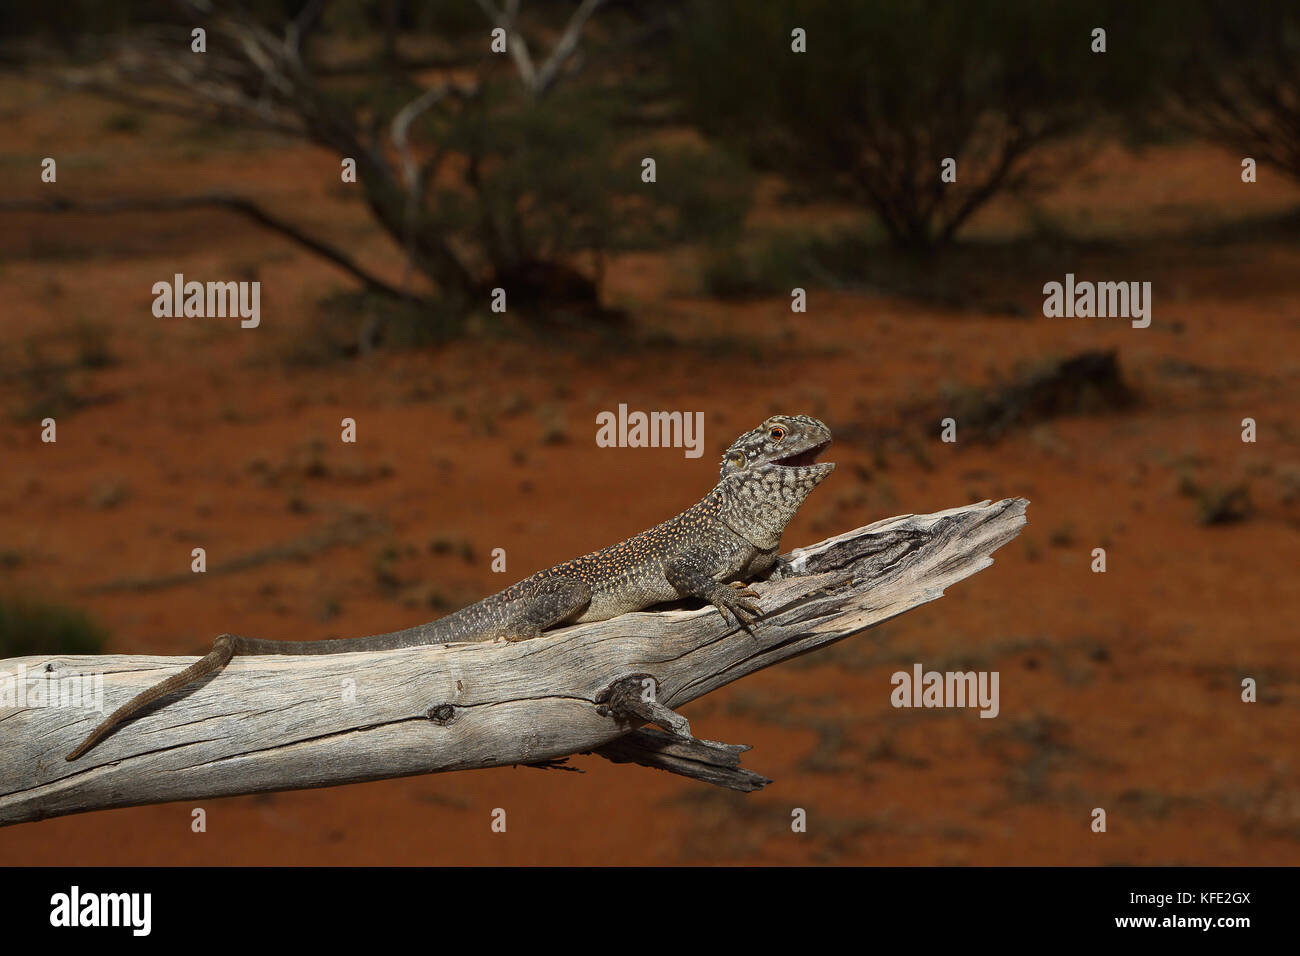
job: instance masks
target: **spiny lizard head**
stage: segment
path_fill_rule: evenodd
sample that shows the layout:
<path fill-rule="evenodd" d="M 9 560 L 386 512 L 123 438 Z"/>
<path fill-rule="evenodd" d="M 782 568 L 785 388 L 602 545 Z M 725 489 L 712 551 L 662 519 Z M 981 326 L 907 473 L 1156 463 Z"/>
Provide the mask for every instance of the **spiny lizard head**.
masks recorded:
<path fill-rule="evenodd" d="M 719 518 L 724 524 L 759 548 L 770 549 L 778 547 L 784 530 L 806 498 L 834 469 L 834 463 L 816 463 L 816 457 L 830 445 L 831 433 L 824 423 L 812 417 L 777 415 L 737 439 L 724 454 L 719 484 L 715 489 Z"/>
<path fill-rule="evenodd" d="M 816 458 L 829 447 L 832 437 L 829 428 L 818 419 L 803 415 L 777 415 L 769 418 L 756 428 L 740 436 L 724 453 L 719 477 L 756 472 L 780 477 L 783 482 L 810 483 L 813 487 L 834 470 L 834 462 L 817 463 Z"/>

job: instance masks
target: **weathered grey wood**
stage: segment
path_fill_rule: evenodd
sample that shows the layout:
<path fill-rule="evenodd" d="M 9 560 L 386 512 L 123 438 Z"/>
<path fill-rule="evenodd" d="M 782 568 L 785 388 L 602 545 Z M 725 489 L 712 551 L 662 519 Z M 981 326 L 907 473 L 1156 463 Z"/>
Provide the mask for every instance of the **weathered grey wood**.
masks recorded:
<path fill-rule="evenodd" d="M 734 630 L 711 608 L 638 613 L 558 630 L 527 642 L 441 645 L 385 652 L 303 657 L 236 657 L 221 673 L 162 702 L 73 763 L 63 759 L 102 717 L 95 711 L 57 707 L 0 710 L 0 825 L 110 807 L 340 784 L 421 773 L 541 762 L 601 749 L 632 732 L 638 735 L 608 754 L 708 780 L 731 758 L 711 760 L 679 726 L 675 751 L 596 699 L 631 675 L 653 675 L 657 703 L 674 709 L 745 675 L 849 636 L 942 595 L 944 588 L 992 564 L 991 552 L 1015 536 L 1024 524 L 1027 501 L 1018 498 L 884 520 L 794 552 L 778 578 L 756 585 L 765 615 L 752 634 Z M 106 711 L 189 663 L 192 659 L 144 656 L 25 657 L 0 662 L 0 672 L 103 674 Z"/>
<path fill-rule="evenodd" d="M 771 780 L 739 766 L 741 755 L 751 747 L 744 745 L 733 745 L 679 736 L 649 727 L 643 727 L 615 739 L 593 752 L 616 763 L 632 762 L 682 775 L 715 785 L 744 792 L 751 792 L 767 785 Z"/>

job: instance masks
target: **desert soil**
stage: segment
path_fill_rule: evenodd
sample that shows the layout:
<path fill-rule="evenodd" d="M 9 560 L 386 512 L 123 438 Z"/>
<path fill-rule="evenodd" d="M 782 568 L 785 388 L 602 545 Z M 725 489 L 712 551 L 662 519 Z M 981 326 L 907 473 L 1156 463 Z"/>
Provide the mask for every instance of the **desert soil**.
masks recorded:
<path fill-rule="evenodd" d="M 332 267 L 225 211 L 99 217 L 12 215 L 0 235 L 1 310 L 0 531 L 5 589 L 85 608 L 110 631 L 109 652 L 198 653 L 222 630 L 282 639 L 368 634 L 410 626 L 504 586 L 487 555 L 503 546 L 512 578 L 629 535 L 683 508 L 711 487 L 718 454 L 733 436 L 775 411 L 814 413 L 845 434 L 830 455 L 840 466 L 787 531 L 791 547 L 896 513 L 933 511 L 986 498 L 1029 497 L 1028 528 L 985 569 L 940 600 L 819 654 L 751 676 L 685 708 L 697 734 L 753 746 L 744 763 L 776 781 L 748 796 L 586 756 L 571 762 L 586 773 L 495 769 L 207 802 L 207 834 L 190 833 L 191 805 L 151 805 L 0 829 L 0 862 L 90 864 L 828 863 L 843 864 L 1300 864 L 1300 665 L 1296 650 L 1300 539 L 1300 246 L 1291 235 L 1248 224 L 1294 208 L 1300 191 L 1266 168 L 1253 186 L 1239 182 L 1239 157 L 1191 143 L 1131 153 L 1110 147 L 1039 205 L 1074 233 L 1123 241 L 1032 258 L 988 281 L 989 299 L 1019 308 L 952 308 L 878 291 L 811 287 L 808 314 L 791 314 L 787 296 L 723 303 L 700 292 L 698 249 L 616 256 L 604 295 L 631 313 L 635 338 L 617 348 L 580 334 L 505 336 L 485 326 L 453 344 L 310 364 L 292 360 L 315 335 L 320 299 L 350 283 Z M 338 181 L 335 157 L 291 141 L 200 132 L 182 120 L 145 117 L 143 131 L 114 128 L 115 106 L 64 96 L 38 108 L 33 87 L 6 87 L 5 198 L 240 191 L 330 237 L 394 280 L 398 256 Z M 910 452 L 881 454 L 864 438 L 916 403 L 1007 378 L 1019 364 L 1094 348 L 1115 349 L 1141 402 L 1130 411 L 1065 416 L 1012 431 L 996 443 L 920 441 Z M 929 669 L 991 669 L 1001 673 L 1001 715 L 892 709 L 889 675 L 919 660 Z M 262 281 L 262 327 L 242 331 L 230 320 L 153 318 L 150 287 L 174 274 Z M 689 460 L 677 449 L 597 449 L 594 413 L 618 407 L 706 411 L 706 456 Z M 1042 284 L 1065 276 L 1153 281 L 1154 323 L 1041 317 Z M 1246 484 L 1252 511 L 1240 522 L 1206 525 L 1191 487 L 1224 489 Z M 977 238 L 1016 231 L 1024 209 L 1004 201 L 971 226 Z M 35 414 L 50 401 L 81 403 L 58 414 L 58 444 L 41 444 Z M 21 372 L 40 362 L 68 362 L 53 382 Z M 38 183 L 39 159 L 59 157 L 58 186 Z M 206 547 L 210 573 L 189 574 L 190 548 Z M 355 417 L 361 441 L 340 445 L 338 423 Z M 1259 703 L 1240 701 L 1242 678 L 1258 681 Z M 808 833 L 790 833 L 794 807 L 808 811 Z M 1108 833 L 1089 829 L 1094 807 L 1108 810 Z M 1240 441 L 1246 416 L 1260 423 L 1257 444 Z M 495 807 L 508 810 L 507 834 L 489 828 Z M 1107 573 L 1090 571 L 1095 547 L 1106 548 Z M 1203 238 L 1223 223 L 1247 224 L 1225 238 Z M 112 361 L 86 359 L 88 334 Z"/>

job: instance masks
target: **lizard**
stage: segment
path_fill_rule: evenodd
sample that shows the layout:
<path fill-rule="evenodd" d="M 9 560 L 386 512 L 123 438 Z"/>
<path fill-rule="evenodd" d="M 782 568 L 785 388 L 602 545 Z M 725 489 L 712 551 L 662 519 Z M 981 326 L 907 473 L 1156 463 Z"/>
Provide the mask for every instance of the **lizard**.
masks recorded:
<path fill-rule="evenodd" d="M 403 630 L 373 636 L 312 641 L 276 641 L 221 634 L 206 657 L 140 693 L 109 715 L 65 759 L 77 760 L 125 722 L 159 700 L 222 669 L 234 655 L 309 655 L 388 650 L 426 645 L 497 640 L 518 641 L 539 637 L 545 630 L 562 625 L 605 620 L 655 605 L 690 598 L 700 599 L 715 607 L 728 625 L 749 630 L 762 614 L 758 596 L 746 583 L 770 573 L 776 564 L 782 533 L 806 498 L 834 470 L 834 462 L 816 462 L 831 443 L 830 429 L 818 419 L 802 415 L 774 415 L 735 440 L 724 452 L 718 482 L 704 498 L 679 514 L 624 541 L 537 572 L 495 594 L 431 622 Z"/>

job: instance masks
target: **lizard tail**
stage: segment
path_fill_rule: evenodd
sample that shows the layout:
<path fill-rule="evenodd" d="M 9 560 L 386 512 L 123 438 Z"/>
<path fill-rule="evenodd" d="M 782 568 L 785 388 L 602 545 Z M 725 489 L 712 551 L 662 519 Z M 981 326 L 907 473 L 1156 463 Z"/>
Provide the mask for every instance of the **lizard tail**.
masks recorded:
<path fill-rule="evenodd" d="M 223 668 L 235 653 L 242 639 L 233 635 L 225 634 L 217 638 L 210 652 L 194 664 L 142 692 L 114 711 L 93 730 L 91 734 L 66 757 L 66 761 L 73 761 L 89 751 L 111 733 L 116 727 L 163 697 Z"/>

